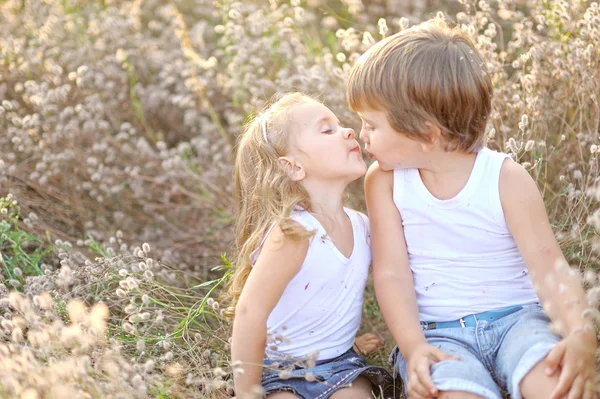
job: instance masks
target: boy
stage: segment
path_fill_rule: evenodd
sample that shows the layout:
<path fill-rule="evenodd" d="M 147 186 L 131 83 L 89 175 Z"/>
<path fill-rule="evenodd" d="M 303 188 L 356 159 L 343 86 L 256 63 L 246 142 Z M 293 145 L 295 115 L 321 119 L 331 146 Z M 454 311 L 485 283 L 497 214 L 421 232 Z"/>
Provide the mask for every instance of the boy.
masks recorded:
<path fill-rule="evenodd" d="M 507 389 L 513 398 L 596 398 L 594 360 L 597 341 L 592 322 L 582 317 L 587 303 L 580 282 L 570 271 L 551 229 L 539 191 L 528 173 L 506 155 L 483 147 L 483 137 L 491 107 L 492 83 L 482 68 L 483 62 L 470 40 L 458 28 L 450 29 L 443 20 L 435 19 L 392 36 L 374 45 L 360 58 L 350 74 L 348 101 L 364 122 L 360 136 L 369 155 L 378 161 L 370 167 L 365 182 L 366 198 L 371 224 L 374 282 L 380 308 L 397 345 L 391 357 L 411 399 L 432 398 L 502 398 L 501 389 Z M 562 339 L 550 331 L 550 321 L 540 304 L 540 300 L 555 326 L 561 330 Z"/>

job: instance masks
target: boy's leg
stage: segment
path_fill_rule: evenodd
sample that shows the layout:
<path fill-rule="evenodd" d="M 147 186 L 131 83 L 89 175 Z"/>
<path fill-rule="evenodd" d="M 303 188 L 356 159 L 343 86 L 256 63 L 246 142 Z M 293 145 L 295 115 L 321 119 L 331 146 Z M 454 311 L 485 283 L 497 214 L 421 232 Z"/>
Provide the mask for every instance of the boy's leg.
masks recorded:
<path fill-rule="evenodd" d="M 475 332 L 475 328 L 462 328 L 450 328 L 430 330 L 423 332 L 429 344 L 452 356 L 456 356 L 460 360 L 447 360 L 436 363 L 432 366 L 430 371 L 433 382 L 440 392 L 440 398 L 470 398 L 501 399 L 502 395 L 498 386 L 478 356 L 476 356 L 477 350 L 477 344 Z M 399 351 L 391 356 L 396 358 L 395 369 L 401 376 L 406 385 L 408 379 L 407 365 Z"/>
<path fill-rule="evenodd" d="M 560 338 L 551 332 L 549 327 L 550 321 L 540 306 L 536 305 L 528 305 L 521 310 L 498 321 L 495 327 L 501 340 L 496 360 L 496 368 L 499 379 L 506 383 L 506 388 L 513 399 L 547 399 L 555 388 L 558 381 L 558 372 L 552 377 L 545 376 L 545 365 L 543 361 L 552 348 L 559 342 Z M 504 328 L 505 334 L 501 335 Z"/>
<path fill-rule="evenodd" d="M 550 398 L 552 393 L 558 382 L 559 377 L 559 373 L 556 373 L 552 376 L 546 376 L 545 371 L 546 366 L 542 360 L 541 362 L 537 363 L 531 371 L 525 375 L 520 385 L 521 396 L 526 399 L 538 399 Z"/>
<path fill-rule="evenodd" d="M 352 382 L 352 386 L 344 388 L 334 393 L 331 397 L 331 399 L 373 399 L 372 389 L 372 385 L 366 377 L 359 376 Z"/>

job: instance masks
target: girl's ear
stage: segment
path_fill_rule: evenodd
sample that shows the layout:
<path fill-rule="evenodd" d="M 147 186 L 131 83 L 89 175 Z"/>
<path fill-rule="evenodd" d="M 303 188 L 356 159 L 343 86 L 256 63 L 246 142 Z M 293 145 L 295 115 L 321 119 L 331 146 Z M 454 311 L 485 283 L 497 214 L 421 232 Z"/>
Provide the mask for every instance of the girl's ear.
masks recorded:
<path fill-rule="evenodd" d="M 421 143 L 424 152 L 430 152 L 435 146 L 442 138 L 442 133 L 440 127 L 434 123 L 429 121 L 425 121 L 426 132 L 423 135 L 426 141 Z"/>
<path fill-rule="evenodd" d="M 299 181 L 305 178 L 306 172 L 302 165 L 296 162 L 290 157 L 280 157 L 279 160 L 280 163 L 290 178 L 294 181 Z"/>

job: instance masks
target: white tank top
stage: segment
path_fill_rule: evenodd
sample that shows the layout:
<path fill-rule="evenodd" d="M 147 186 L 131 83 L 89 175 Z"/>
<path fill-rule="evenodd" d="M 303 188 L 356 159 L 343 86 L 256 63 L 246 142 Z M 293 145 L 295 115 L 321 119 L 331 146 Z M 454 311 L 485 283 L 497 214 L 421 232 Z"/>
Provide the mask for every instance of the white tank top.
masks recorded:
<path fill-rule="evenodd" d="M 499 195 L 499 181 L 501 166 L 508 155 L 485 148 L 478 152 L 470 177 L 461 192 L 450 200 L 440 200 L 433 196 L 423 184 L 418 169 L 394 170 L 393 199 L 401 215 L 421 321 L 449 321 L 458 319 L 466 315 L 516 305 L 521 305 L 539 302 L 523 260 L 506 223 Z"/>
<path fill-rule="evenodd" d="M 353 228 L 354 246 L 350 257 L 346 258 L 326 236 L 326 232 L 317 219 L 308 212 L 303 210 L 294 211 L 291 216 L 309 231 L 316 231 L 310 242 L 306 257 L 300 269 L 287 285 L 278 303 L 268 317 L 267 332 L 271 339 L 281 336 L 286 338 L 267 343 L 267 352 L 274 344 L 277 352 L 294 357 L 304 357 L 318 350 L 318 360 L 335 358 L 351 348 L 360 325 L 362 313 L 363 296 L 371 261 L 368 218 L 363 214 L 345 207 L 346 213 L 349 217 Z M 252 255 L 251 260 L 258 257 L 259 247 Z"/>

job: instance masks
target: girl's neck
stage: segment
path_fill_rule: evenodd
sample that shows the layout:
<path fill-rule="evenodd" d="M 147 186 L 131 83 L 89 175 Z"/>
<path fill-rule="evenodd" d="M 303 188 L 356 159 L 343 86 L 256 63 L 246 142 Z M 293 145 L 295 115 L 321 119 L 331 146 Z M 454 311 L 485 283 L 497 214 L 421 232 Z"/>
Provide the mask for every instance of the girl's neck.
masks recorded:
<path fill-rule="evenodd" d="M 311 206 L 311 213 L 317 216 L 322 215 L 335 220 L 342 219 L 346 217 L 343 204 L 343 194 L 346 187 L 346 184 L 318 183 L 313 182 L 310 184 L 302 184 L 310 196 Z"/>

